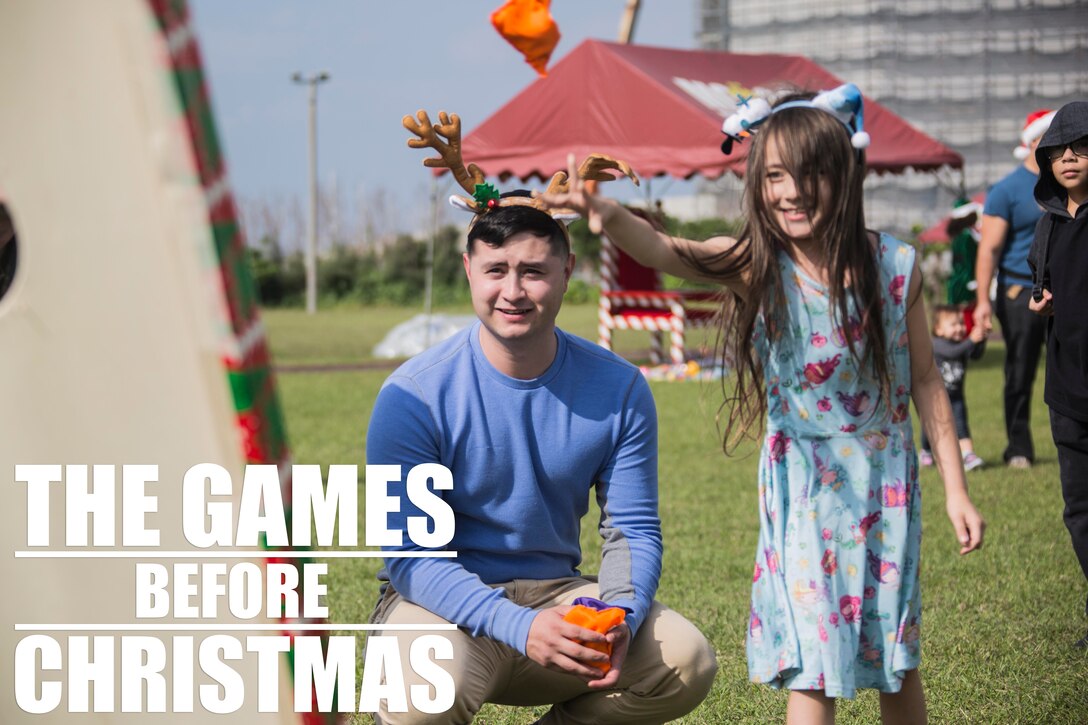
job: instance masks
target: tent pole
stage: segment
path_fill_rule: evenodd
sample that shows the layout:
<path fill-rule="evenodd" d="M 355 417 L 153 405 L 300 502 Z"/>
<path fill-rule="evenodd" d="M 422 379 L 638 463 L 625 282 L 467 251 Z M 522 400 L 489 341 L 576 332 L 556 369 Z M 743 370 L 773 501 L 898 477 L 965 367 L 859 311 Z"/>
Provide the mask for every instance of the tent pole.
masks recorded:
<path fill-rule="evenodd" d="M 640 7 L 640 0 L 627 0 L 626 6 L 621 20 L 618 41 L 623 44 L 630 44 L 632 41 L 638 14 Z"/>

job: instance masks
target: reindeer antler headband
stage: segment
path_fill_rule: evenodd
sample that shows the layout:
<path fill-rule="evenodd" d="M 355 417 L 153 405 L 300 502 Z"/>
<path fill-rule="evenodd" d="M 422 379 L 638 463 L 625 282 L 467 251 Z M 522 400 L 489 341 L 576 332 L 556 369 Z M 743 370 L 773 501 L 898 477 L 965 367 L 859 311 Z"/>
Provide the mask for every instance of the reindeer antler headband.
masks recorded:
<path fill-rule="evenodd" d="M 423 163 L 430 168 L 448 168 L 459 184 L 470 196 L 450 195 L 449 200 L 451 205 L 478 215 L 498 207 L 520 205 L 531 206 L 561 221 L 571 221 L 581 216 L 570 208 L 545 209 L 537 196 L 524 191 L 501 194 L 493 185 L 486 183 L 484 173 L 474 164 L 464 165 L 461 152 L 461 125 L 459 116 L 441 111 L 438 116 L 439 124 L 433 124 L 425 110 L 419 110 L 414 118 L 408 114 L 401 119 L 404 127 L 419 138 L 408 138 L 408 145 L 413 148 L 433 148 L 440 156 L 425 159 Z M 608 170 L 618 171 L 638 185 L 639 179 L 627 163 L 601 154 L 590 154 L 579 167 L 578 175 L 581 180 L 608 181 L 616 178 Z M 551 177 L 545 193 L 565 193 L 569 188 L 569 180 L 566 171 L 559 171 Z"/>
<path fill-rule="evenodd" d="M 731 153 L 733 143 L 741 141 L 754 133 L 757 128 L 773 114 L 791 108 L 810 108 L 825 111 L 840 121 L 850 134 L 852 147 L 860 150 L 869 147 L 871 139 L 863 127 L 863 99 L 859 88 L 854 83 L 847 83 L 833 89 L 820 92 L 810 100 L 791 101 L 772 108 L 766 99 L 756 96 L 750 97 L 738 96 L 738 110 L 725 119 L 721 130 L 727 137 L 722 144 L 723 154 Z"/>

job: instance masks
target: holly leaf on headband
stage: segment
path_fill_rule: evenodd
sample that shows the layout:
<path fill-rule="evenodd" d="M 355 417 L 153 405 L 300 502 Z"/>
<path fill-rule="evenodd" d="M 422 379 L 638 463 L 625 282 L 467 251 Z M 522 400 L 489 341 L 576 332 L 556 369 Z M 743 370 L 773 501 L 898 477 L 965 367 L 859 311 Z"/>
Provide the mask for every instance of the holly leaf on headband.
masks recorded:
<path fill-rule="evenodd" d="M 489 183 L 483 184 L 476 184 L 474 188 L 473 199 L 482 207 L 486 207 L 489 200 L 500 200 L 500 194 L 496 187 Z"/>

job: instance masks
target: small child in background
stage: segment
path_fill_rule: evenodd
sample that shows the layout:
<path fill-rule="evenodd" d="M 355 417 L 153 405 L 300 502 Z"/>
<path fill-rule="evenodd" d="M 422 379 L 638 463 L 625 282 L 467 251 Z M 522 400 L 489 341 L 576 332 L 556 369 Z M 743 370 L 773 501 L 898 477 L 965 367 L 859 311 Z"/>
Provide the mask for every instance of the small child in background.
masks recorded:
<path fill-rule="evenodd" d="M 968 423 L 964 384 L 968 359 L 979 359 L 985 350 L 985 332 L 982 326 L 975 325 L 968 334 L 961 308 L 954 305 L 939 305 L 934 308 L 932 333 L 933 337 L 933 354 L 950 400 L 965 471 L 969 471 L 980 467 L 985 463 L 974 451 Z M 931 466 L 934 462 L 929 443 L 923 428 L 919 460 L 922 466 Z"/>

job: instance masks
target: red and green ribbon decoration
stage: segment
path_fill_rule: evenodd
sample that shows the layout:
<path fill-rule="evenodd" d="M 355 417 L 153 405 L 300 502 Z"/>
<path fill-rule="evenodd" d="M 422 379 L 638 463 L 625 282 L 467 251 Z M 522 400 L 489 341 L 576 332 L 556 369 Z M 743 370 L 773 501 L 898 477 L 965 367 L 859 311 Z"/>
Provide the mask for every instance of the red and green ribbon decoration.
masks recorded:
<path fill-rule="evenodd" d="M 227 305 L 227 338 L 224 343 L 223 363 L 233 397 L 241 445 L 247 464 L 276 464 L 279 468 L 288 529 L 290 531 L 290 457 L 266 339 L 260 321 L 256 288 L 246 261 L 245 245 L 233 197 L 226 182 L 226 170 L 212 111 L 198 46 L 185 0 L 147 0 L 170 58 L 169 71 L 190 140 L 200 181 L 207 201 L 215 254 Z M 331 725 L 339 721 L 337 713 L 316 713 L 316 696 L 313 692 L 313 711 L 299 714 L 304 725 Z M 278 557 L 272 549 L 266 557 L 269 562 L 290 561 L 300 568 L 309 560 Z M 284 633 L 292 637 L 297 633 L 292 626 L 303 622 L 281 617 Z M 292 674 L 294 670 L 294 648 L 288 653 Z"/>

